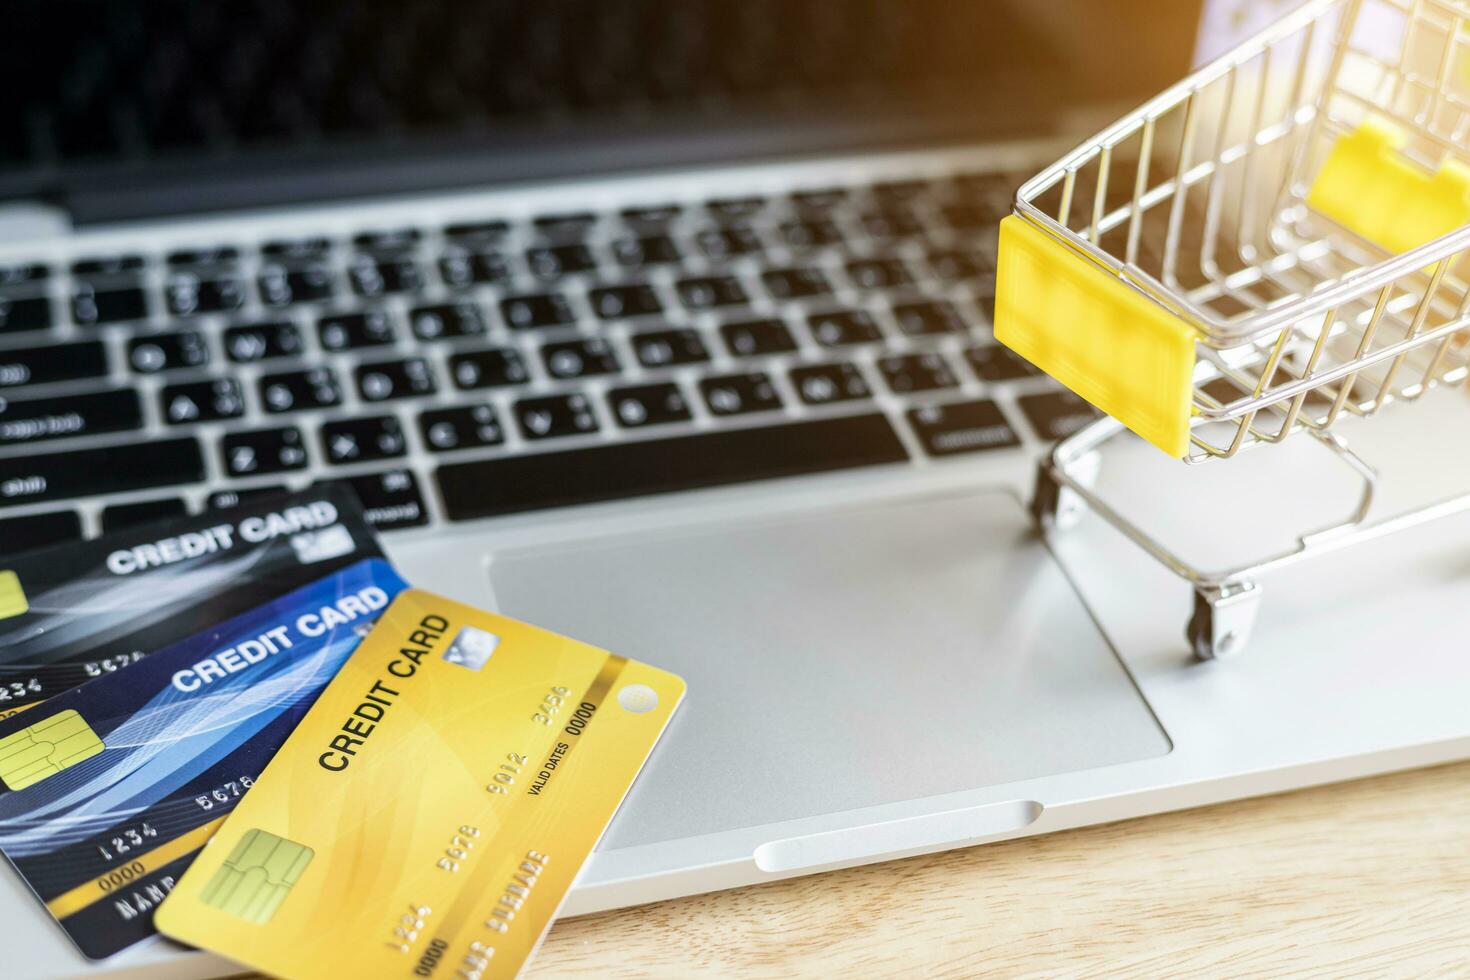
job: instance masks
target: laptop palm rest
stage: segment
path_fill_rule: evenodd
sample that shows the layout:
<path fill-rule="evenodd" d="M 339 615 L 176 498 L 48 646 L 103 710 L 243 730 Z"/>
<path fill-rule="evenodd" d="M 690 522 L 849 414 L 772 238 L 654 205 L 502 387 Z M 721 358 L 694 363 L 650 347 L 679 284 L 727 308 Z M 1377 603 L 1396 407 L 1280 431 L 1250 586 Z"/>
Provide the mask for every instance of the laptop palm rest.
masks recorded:
<path fill-rule="evenodd" d="M 613 849 L 862 809 L 1156 756 L 1170 751 L 1169 741 L 1047 548 L 1032 534 L 1019 499 L 999 490 L 935 496 L 800 515 L 500 552 L 489 564 L 494 601 L 504 612 L 681 673 L 689 683 L 688 698 L 601 845 Z M 762 854 L 781 869 L 859 857 L 872 846 L 890 850 L 894 833 L 921 844 L 958 843 L 1021 828 L 1041 811 L 1029 800 L 1003 812 L 936 820 L 891 822 L 881 841 L 824 834 L 817 840 L 775 840 Z"/>

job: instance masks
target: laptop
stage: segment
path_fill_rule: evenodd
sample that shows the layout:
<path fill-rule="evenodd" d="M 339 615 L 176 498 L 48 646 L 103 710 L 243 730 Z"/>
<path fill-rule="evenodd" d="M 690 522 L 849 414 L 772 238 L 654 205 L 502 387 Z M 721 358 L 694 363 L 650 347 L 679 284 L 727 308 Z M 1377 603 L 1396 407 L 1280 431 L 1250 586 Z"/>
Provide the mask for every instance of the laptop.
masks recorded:
<path fill-rule="evenodd" d="M 689 698 L 581 877 L 565 911 L 578 914 L 1470 756 L 1469 662 L 1450 641 L 1470 595 L 1463 576 L 1464 519 L 1375 543 L 1323 568 L 1295 567 L 1271 582 L 1250 649 L 1231 663 L 1195 664 L 1184 637 L 1188 590 L 1099 520 L 1046 540 L 1033 529 L 1025 504 L 1040 453 L 1094 417 L 1090 408 L 992 340 L 994 232 L 1021 181 L 1121 112 L 1185 74 L 1195 58 L 1260 11 L 1247 4 L 994 0 L 611 0 L 535 3 L 40 0 L 10 5 L 0 53 L 13 113 L 0 152 L 0 554 L 328 480 L 352 486 L 407 580 L 680 672 Z M 1101 484 L 1202 548 L 1246 548 L 1350 499 L 1353 485 L 1299 446 L 1196 469 L 1131 445 L 1104 461 Z M 12 976 L 211 976 L 238 968 L 159 938 L 98 964 L 85 961 L 8 868 L 0 871 L 0 931 Z M 1388 462 L 1437 461 L 1385 493 L 1434 491 L 1470 474 L 1433 451 L 1468 410 L 1450 392 L 1362 430 Z"/>

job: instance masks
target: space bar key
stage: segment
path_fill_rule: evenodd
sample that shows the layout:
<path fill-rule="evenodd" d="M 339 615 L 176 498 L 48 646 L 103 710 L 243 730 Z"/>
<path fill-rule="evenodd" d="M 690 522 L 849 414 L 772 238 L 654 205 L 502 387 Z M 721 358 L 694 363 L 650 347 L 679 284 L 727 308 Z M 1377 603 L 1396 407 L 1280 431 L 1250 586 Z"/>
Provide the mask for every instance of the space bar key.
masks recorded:
<path fill-rule="evenodd" d="M 436 471 L 448 518 L 456 521 L 750 481 L 906 461 L 909 457 L 885 415 L 872 414 L 767 427 L 708 432 L 690 436 L 610 444 L 582 449 L 443 465 Z"/>

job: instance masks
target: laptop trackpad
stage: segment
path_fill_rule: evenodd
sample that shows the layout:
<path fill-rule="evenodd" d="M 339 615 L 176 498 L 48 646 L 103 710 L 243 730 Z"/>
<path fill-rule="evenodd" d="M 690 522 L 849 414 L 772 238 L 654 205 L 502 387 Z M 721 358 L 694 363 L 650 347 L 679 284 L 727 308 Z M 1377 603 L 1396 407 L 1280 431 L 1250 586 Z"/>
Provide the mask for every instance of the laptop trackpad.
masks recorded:
<path fill-rule="evenodd" d="M 1170 743 L 1047 549 L 1031 534 L 1020 502 L 1009 493 L 993 491 L 929 498 L 762 522 L 598 541 L 581 546 L 499 553 L 490 566 L 496 604 L 507 613 L 677 672 L 689 682 L 688 697 L 601 847 L 630 846 L 890 803 L 1150 757 L 1168 752 Z"/>

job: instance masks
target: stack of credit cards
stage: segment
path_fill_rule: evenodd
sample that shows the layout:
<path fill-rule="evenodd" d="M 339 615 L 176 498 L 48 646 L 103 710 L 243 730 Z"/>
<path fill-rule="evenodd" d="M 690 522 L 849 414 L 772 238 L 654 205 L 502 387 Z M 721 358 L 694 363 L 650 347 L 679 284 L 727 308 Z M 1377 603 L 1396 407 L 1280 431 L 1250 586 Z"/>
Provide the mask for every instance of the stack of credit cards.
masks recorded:
<path fill-rule="evenodd" d="M 511 976 L 528 960 L 684 694 L 684 682 L 671 674 L 536 628 L 409 588 L 384 558 L 350 491 L 322 488 L 191 519 L 150 525 L 0 561 L 0 850 L 85 956 L 100 961 L 158 932 L 281 976 L 307 978 L 391 974 L 467 978 Z"/>
<path fill-rule="evenodd" d="M 291 496 L 268 497 L 235 509 L 124 529 L 84 543 L 65 544 L 0 559 L 0 718 L 135 662 L 148 653 L 185 638 L 364 558 L 382 557 L 381 549 L 350 490 L 326 488 Z"/>

